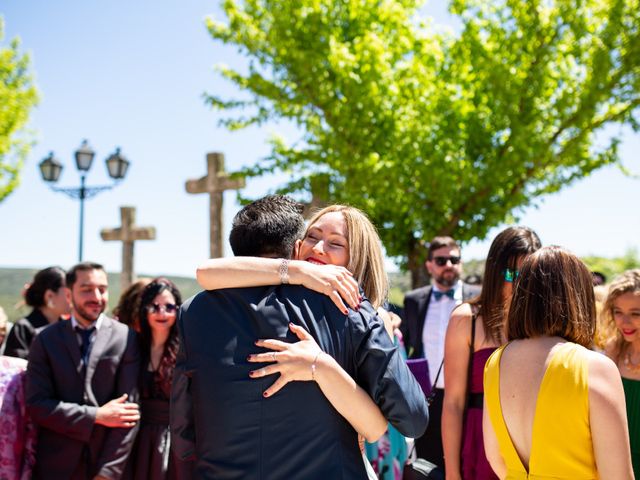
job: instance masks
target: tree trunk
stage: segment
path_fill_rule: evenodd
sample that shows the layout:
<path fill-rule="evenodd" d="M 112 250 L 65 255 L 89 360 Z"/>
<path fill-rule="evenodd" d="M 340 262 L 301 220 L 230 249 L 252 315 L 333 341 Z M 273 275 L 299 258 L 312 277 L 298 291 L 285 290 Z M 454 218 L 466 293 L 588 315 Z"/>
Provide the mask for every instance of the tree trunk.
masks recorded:
<path fill-rule="evenodd" d="M 430 282 L 430 277 L 427 271 L 424 263 L 426 258 L 427 251 L 425 247 L 420 244 L 422 243 L 414 239 L 410 248 L 408 258 L 408 269 L 411 274 L 411 284 L 413 289 L 428 285 Z"/>

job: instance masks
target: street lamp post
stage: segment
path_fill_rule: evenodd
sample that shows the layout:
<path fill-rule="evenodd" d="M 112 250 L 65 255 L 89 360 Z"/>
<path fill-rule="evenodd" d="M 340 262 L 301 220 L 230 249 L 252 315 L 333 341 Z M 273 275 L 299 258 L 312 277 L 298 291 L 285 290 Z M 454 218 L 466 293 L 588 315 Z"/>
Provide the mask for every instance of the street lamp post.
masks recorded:
<path fill-rule="evenodd" d="M 39 165 L 43 180 L 48 183 L 53 191 L 64 193 L 73 198 L 80 200 L 79 250 L 78 259 L 80 263 L 83 258 L 84 203 L 85 199 L 91 198 L 103 191 L 109 190 L 125 177 L 130 162 L 121 155 L 119 148 L 105 160 L 109 176 L 116 181 L 113 185 L 101 186 L 86 186 L 86 177 L 87 173 L 91 167 L 95 153 L 89 146 L 85 139 L 75 154 L 76 167 L 80 174 L 80 187 L 74 188 L 62 188 L 56 187 L 50 184 L 57 182 L 64 166 L 55 158 L 52 151 Z"/>

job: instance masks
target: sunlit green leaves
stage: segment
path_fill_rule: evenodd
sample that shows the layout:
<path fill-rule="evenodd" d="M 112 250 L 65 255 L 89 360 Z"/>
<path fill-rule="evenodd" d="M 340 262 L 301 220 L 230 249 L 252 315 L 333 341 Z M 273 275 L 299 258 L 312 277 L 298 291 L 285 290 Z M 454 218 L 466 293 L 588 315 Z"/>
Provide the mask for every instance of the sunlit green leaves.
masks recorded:
<path fill-rule="evenodd" d="M 29 58 L 19 52 L 19 41 L 15 39 L 7 46 L 0 46 L 0 202 L 18 186 L 20 171 L 31 144 L 30 139 L 24 130 L 30 112 L 37 101 L 37 94 L 29 70 Z M 2 17 L 0 19 L 0 43 L 4 37 Z"/>
<path fill-rule="evenodd" d="M 223 75 L 250 96 L 248 101 L 209 98 L 212 107 L 240 113 L 223 122 L 232 129 L 283 117 L 300 126 L 301 136 L 293 145 L 274 140 L 270 156 L 244 172 L 252 176 L 274 171 L 289 171 L 292 181 L 281 189 L 307 198 L 316 172 L 329 177 L 329 201 L 354 204 L 366 210 L 377 224 L 389 255 L 407 259 L 410 265 L 420 265 L 421 243 L 438 234 L 451 234 L 463 241 L 487 235 L 488 230 L 540 196 L 560 189 L 604 165 L 618 162 L 617 138 L 602 146 L 594 143 L 595 134 L 608 124 L 617 123 L 638 127 L 637 108 L 640 103 L 640 0 L 543 0 L 523 2 L 516 0 L 453 0 L 450 10 L 461 18 L 462 28 L 457 35 L 433 32 L 430 20 L 418 18 L 421 2 L 405 0 L 225 0 L 226 23 L 207 22 L 211 36 L 246 53 L 250 67 L 246 73 L 223 69 Z"/>

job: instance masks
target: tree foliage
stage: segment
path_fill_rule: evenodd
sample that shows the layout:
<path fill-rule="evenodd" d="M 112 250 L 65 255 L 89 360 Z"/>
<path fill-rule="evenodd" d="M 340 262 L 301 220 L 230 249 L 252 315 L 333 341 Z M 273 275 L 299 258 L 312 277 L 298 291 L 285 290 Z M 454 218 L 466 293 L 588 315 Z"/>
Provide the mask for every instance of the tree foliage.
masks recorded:
<path fill-rule="evenodd" d="M 31 143 L 24 130 L 30 112 L 37 102 L 38 96 L 29 70 L 30 64 L 28 55 L 19 53 L 19 39 L 13 39 L 8 46 L 0 46 L 0 202 L 19 185 L 19 175 Z M 0 43 L 4 38 L 4 24 L 0 16 Z"/>
<path fill-rule="evenodd" d="M 590 269 L 590 270 L 599 272 L 605 275 L 607 282 L 611 282 L 615 277 L 630 269 L 636 269 L 640 268 L 640 258 L 637 249 L 629 248 L 622 257 L 609 258 L 594 256 L 593 255 L 584 257 L 582 259 Z"/>
<path fill-rule="evenodd" d="M 620 162 L 617 150 L 620 139 L 614 135 L 604 144 L 593 139 L 608 124 L 627 124 L 637 131 L 640 96 L 640 0 L 501 0 L 452 0 L 449 10 L 462 21 L 459 34 L 438 32 L 427 19 L 420 18 L 420 0 L 224 0 L 225 24 L 209 18 L 206 24 L 213 38 L 238 48 L 249 60 L 246 72 L 220 67 L 221 74 L 247 95 L 233 100 L 208 95 L 209 104 L 229 113 L 222 123 L 231 130 L 282 119 L 296 123 L 302 135 L 291 144 L 274 137 L 271 154 L 243 172 L 248 176 L 287 171 L 291 180 L 279 190 L 308 196 L 313 181 L 322 178 L 329 184 L 326 201 L 352 204 L 365 210 L 377 225 L 388 254 L 399 257 L 411 271 L 416 285 L 425 252 L 423 245 L 435 235 L 451 235 L 462 241 L 484 237 L 490 228 L 505 221 L 540 196 L 554 192 L 605 165 Z"/>

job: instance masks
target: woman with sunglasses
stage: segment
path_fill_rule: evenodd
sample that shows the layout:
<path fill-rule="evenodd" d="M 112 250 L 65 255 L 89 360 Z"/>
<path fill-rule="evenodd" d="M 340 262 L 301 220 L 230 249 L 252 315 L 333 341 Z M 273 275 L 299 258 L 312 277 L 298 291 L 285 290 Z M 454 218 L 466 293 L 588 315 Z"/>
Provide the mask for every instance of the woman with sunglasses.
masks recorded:
<path fill-rule="evenodd" d="M 446 333 L 444 365 L 445 389 L 442 418 L 442 436 L 447 480 L 482 480 L 497 479 L 485 455 L 483 443 L 482 420 L 483 394 L 483 372 L 486 361 L 496 348 L 504 343 L 504 325 L 512 292 L 512 284 L 524 259 L 542 246 L 536 233 L 529 228 L 516 226 L 505 229 L 492 241 L 486 261 L 481 292 L 478 298 L 462 304 L 453 311 Z"/>
<path fill-rule="evenodd" d="M 140 329 L 139 336 L 141 356 L 140 389 L 140 403 L 141 417 L 140 426 L 125 474 L 125 478 L 162 480 L 187 479 L 192 477 L 188 463 L 181 461 L 173 455 L 170 446 L 169 419 L 169 404 L 171 385 L 178 348 L 178 334 L 176 324 L 177 313 L 181 303 L 181 295 L 176 286 L 166 278 L 156 278 L 145 287 L 140 296 L 138 316 Z"/>

